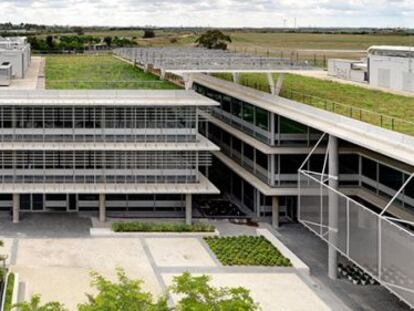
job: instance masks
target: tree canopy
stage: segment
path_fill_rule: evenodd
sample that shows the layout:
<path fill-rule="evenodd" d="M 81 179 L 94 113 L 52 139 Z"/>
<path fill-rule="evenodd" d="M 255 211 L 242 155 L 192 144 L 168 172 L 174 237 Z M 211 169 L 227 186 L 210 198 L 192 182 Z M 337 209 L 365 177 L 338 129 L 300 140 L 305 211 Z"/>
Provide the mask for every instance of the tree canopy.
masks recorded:
<path fill-rule="evenodd" d="M 232 42 L 231 37 L 218 30 L 210 30 L 204 33 L 196 39 L 197 46 L 202 47 L 209 49 L 214 49 L 227 50 L 228 44 Z"/>

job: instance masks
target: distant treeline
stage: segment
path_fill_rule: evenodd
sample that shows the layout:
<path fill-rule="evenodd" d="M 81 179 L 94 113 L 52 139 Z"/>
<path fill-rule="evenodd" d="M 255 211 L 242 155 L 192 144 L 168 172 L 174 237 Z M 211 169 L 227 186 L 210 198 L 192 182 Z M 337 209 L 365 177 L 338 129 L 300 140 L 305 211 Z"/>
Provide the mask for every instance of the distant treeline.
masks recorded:
<path fill-rule="evenodd" d="M 70 35 L 54 36 L 49 35 L 45 39 L 34 36 L 29 36 L 28 40 L 31 45 L 32 50 L 39 51 L 47 52 L 51 52 L 72 51 L 81 52 L 85 50 L 95 50 L 97 45 L 101 46 L 103 48 L 119 47 L 132 46 L 136 45 L 136 42 L 127 38 L 113 37 L 108 36 L 103 38 L 97 36 L 85 35 Z"/>
<path fill-rule="evenodd" d="M 0 35 L 3 36 L 18 35 L 58 33 L 63 34 L 75 33 L 80 35 L 86 32 L 122 31 L 143 31 L 147 29 L 160 30 L 175 32 L 203 32 L 212 28 L 206 27 L 165 27 L 147 26 L 125 27 L 84 26 L 72 26 L 50 25 L 27 24 L 23 23 L 19 24 L 5 23 L 0 23 Z M 299 33 L 354 34 L 367 34 L 414 35 L 414 29 L 406 28 L 371 28 L 367 27 L 361 28 L 331 27 L 327 28 L 313 27 L 301 27 L 299 28 L 221 28 L 219 30 L 235 32 L 240 31 L 247 32 L 245 31 L 270 33 L 274 32 Z"/>

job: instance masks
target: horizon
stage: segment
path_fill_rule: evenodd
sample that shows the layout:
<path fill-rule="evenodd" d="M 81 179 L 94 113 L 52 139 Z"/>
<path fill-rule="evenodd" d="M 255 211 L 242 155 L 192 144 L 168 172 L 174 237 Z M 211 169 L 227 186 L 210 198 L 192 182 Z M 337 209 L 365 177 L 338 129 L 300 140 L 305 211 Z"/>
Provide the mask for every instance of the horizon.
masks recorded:
<path fill-rule="evenodd" d="M 157 27 L 195 27 L 236 28 L 328 28 L 336 27 L 344 28 L 414 28 L 414 2 L 407 0 L 362 0 L 358 1 L 348 0 L 337 1 L 333 0 L 318 1 L 312 0 L 298 1 L 274 0 L 257 0 L 246 2 L 231 0 L 216 0 L 208 1 L 178 0 L 173 3 L 163 0 L 157 0 L 147 4 L 141 0 L 125 0 L 114 2 L 110 0 L 56 0 L 52 2 L 44 0 L 3 0 L 0 4 L 1 17 L 0 23 L 12 22 L 14 24 L 26 23 L 35 24 L 77 26 L 88 27 L 127 27 L 131 25 L 151 25 Z"/>

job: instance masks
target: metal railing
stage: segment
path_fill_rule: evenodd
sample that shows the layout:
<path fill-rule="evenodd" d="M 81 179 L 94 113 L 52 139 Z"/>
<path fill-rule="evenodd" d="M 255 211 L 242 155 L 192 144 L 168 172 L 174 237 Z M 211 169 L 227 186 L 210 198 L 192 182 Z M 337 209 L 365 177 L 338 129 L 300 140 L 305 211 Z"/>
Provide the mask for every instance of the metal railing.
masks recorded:
<path fill-rule="evenodd" d="M 414 306 L 414 273 L 412 261 L 414 254 L 414 233 L 405 227 L 406 222 L 392 218 L 386 217 L 378 214 L 359 203 L 327 185 L 320 174 L 302 170 L 298 174 L 300 180 L 298 184 L 299 190 L 299 221 L 305 226 L 347 258 L 359 266 L 367 273 L 392 292 L 412 307 Z M 338 224 L 336 228 L 331 227 L 329 221 L 330 212 L 329 199 L 330 194 L 338 197 Z"/>
<path fill-rule="evenodd" d="M 341 103 L 315 96 L 292 90 L 293 89 L 282 89 L 280 96 L 288 99 L 293 100 L 321 109 L 338 114 L 367 123 L 386 129 L 409 135 L 414 136 L 414 122 L 383 114 L 373 111 Z M 267 84 L 252 80 L 240 78 L 240 83 L 244 86 L 250 87 L 263 92 L 271 93 L 270 87 Z M 230 77 L 219 75 L 220 78 L 230 80 Z"/>

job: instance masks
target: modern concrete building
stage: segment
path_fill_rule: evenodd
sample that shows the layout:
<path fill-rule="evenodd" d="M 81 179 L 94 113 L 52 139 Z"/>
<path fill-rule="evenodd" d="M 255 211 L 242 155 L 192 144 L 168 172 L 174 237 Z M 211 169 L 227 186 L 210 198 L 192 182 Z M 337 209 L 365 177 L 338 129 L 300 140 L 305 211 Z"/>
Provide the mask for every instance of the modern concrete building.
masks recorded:
<path fill-rule="evenodd" d="M 213 152 L 213 166 L 205 173 L 222 192 L 252 217 L 270 218 L 275 228 L 288 221 L 299 222 L 329 244 L 329 277 L 337 279 L 338 254 L 342 255 L 354 263 L 409 305 L 414 306 L 414 277 L 412 263 L 414 249 L 414 137 L 395 132 L 304 104 L 265 93 L 205 74 L 206 70 L 203 57 L 193 64 L 182 67 L 163 51 L 147 51 L 153 58 L 139 58 L 140 50 L 122 50 L 118 54 L 143 67 L 181 75 L 187 87 L 219 103 L 208 112 L 199 112 L 209 122 L 200 124 L 200 132 L 219 146 L 221 150 Z M 233 79 L 237 82 L 238 72 L 256 71 L 240 59 L 230 64 L 220 62 L 220 67 L 206 71 L 210 73 L 227 71 L 233 73 Z M 263 72 L 283 72 L 282 66 L 276 68 L 269 65 Z M 276 84 L 269 77 L 269 88 Z M 162 58 L 162 62 L 150 62 Z M 206 62 L 215 60 L 207 57 Z"/>
<path fill-rule="evenodd" d="M 10 37 L 4 38 L 0 37 L 0 66 L 4 63 L 9 63 L 12 67 L 12 77 L 20 79 L 24 78 L 31 61 L 31 49 L 26 37 Z"/>
<path fill-rule="evenodd" d="M 105 221 L 106 210 L 138 212 L 142 215 L 158 211 L 160 216 L 167 216 L 172 213 L 176 216 L 186 216 L 187 223 L 191 223 L 192 209 L 192 194 L 219 194 L 218 189 L 199 172 L 200 167 L 211 165 L 210 151 L 219 149 L 198 132 L 199 118 L 196 109 L 213 106 L 217 103 L 192 91 L 35 91 L 29 92 L 5 91 L 0 93 L 0 173 L 0 190 L 1 196 L 0 209 L 12 211 L 13 222 L 18 222 L 21 212 L 65 211 L 70 212 L 99 211 L 100 220 Z"/>
<path fill-rule="evenodd" d="M 402 46 L 373 46 L 368 49 L 368 69 L 369 75 L 368 80 L 371 85 L 380 87 L 409 92 L 414 92 L 414 47 Z"/>

